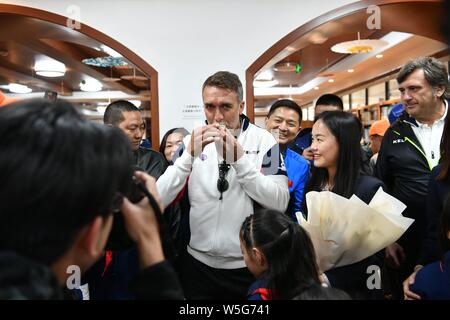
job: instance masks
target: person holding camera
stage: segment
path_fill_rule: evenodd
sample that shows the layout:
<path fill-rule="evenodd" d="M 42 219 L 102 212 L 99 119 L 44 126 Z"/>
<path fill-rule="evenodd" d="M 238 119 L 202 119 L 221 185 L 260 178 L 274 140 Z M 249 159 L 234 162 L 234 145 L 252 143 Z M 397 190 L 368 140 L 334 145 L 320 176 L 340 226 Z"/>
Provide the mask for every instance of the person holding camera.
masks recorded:
<path fill-rule="evenodd" d="M 122 215 L 116 216 L 110 239 L 107 244 L 105 254 L 84 277 L 89 286 L 89 294 L 91 299 L 134 299 L 135 297 L 129 289 L 129 283 L 139 271 L 138 254 L 137 249 L 124 231 Z M 163 174 L 168 165 L 161 153 L 141 146 L 141 142 L 146 128 L 140 110 L 131 102 L 124 100 L 119 100 L 109 104 L 105 111 L 103 120 L 105 125 L 119 128 L 130 141 L 133 154 L 134 164 L 137 170 L 141 170 L 157 179 Z M 169 224 L 173 238 L 177 238 L 180 217 L 180 213 L 171 205 L 164 213 L 165 221 Z M 133 200 L 139 201 L 139 197 Z M 133 193 L 132 197 L 137 196 Z"/>
<path fill-rule="evenodd" d="M 64 299 L 64 289 L 74 289 L 80 282 L 80 277 L 102 254 L 113 223 L 113 212 L 122 211 L 127 232 L 138 248 L 140 272 L 130 286 L 137 298 L 160 299 L 183 299 L 183 294 L 175 273 L 165 258 L 160 239 L 156 213 L 160 213 L 159 200 L 154 179 L 142 172 L 135 173 L 135 179 L 146 185 L 147 198 L 135 204 L 129 201 L 124 195 L 128 194 L 133 180 L 133 160 L 128 140 L 118 129 L 91 123 L 84 119 L 70 103 L 59 100 L 25 100 L 0 108 L 0 148 L 2 152 L 0 159 L 0 299 Z"/>

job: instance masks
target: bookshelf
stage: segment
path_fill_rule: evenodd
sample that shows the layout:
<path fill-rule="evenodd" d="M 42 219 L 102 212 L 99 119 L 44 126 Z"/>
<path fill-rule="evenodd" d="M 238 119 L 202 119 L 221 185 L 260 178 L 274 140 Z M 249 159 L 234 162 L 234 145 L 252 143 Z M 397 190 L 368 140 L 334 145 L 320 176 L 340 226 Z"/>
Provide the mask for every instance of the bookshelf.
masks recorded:
<path fill-rule="evenodd" d="M 395 99 L 381 101 L 377 103 L 348 110 L 346 112 L 352 112 L 355 116 L 359 118 L 362 124 L 364 130 L 363 137 L 366 142 L 370 141 L 369 140 L 369 134 L 368 134 L 370 127 L 374 122 L 383 118 L 387 118 L 390 110 L 392 106 L 398 103 L 401 100 L 397 98 Z"/>

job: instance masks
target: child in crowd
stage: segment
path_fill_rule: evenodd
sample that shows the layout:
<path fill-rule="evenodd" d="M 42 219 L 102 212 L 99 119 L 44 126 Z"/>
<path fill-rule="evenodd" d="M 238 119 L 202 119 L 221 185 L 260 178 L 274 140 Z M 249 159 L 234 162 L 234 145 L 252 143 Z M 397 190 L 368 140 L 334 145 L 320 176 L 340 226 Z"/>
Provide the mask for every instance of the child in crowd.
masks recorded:
<path fill-rule="evenodd" d="M 288 217 L 280 212 L 273 210 L 260 210 L 245 219 L 240 230 L 241 247 L 247 267 L 257 279 L 251 286 L 248 292 L 248 300 L 291 299 L 296 295 L 313 286 L 320 285 L 318 270 L 313 245 L 306 231 Z"/>

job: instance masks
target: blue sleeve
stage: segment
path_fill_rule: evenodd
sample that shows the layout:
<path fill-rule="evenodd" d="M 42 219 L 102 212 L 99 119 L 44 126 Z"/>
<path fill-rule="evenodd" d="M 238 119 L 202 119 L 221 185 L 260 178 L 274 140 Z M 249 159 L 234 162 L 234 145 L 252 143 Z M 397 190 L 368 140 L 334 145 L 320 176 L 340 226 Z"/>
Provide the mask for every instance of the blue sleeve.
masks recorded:
<path fill-rule="evenodd" d="M 423 269 L 416 274 L 415 282 L 410 287 L 410 291 L 411 291 L 420 296 L 423 300 L 427 299 L 426 290 L 427 285 L 426 282 L 426 278 L 424 275 Z"/>
<path fill-rule="evenodd" d="M 301 155 L 294 151 L 289 148 L 286 152 L 286 156 L 285 163 L 290 186 L 289 189 L 291 196 L 290 204 L 288 210 L 289 215 L 296 221 L 295 212 L 301 211 L 301 207 L 303 199 L 303 195 L 306 184 L 309 178 L 309 164 Z"/>
<path fill-rule="evenodd" d="M 295 212 L 301 211 L 301 207 L 303 199 L 303 195 L 306 184 L 309 178 L 309 166 L 305 160 L 305 162 L 303 166 L 300 170 L 299 176 L 300 180 L 296 186 L 295 194 L 294 211 Z"/>
<path fill-rule="evenodd" d="M 178 158 L 182 155 L 186 147 L 184 143 L 184 142 L 180 144 L 180 145 L 174 154 L 171 161 L 170 160 L 170 165 L 173 165 Z"/>

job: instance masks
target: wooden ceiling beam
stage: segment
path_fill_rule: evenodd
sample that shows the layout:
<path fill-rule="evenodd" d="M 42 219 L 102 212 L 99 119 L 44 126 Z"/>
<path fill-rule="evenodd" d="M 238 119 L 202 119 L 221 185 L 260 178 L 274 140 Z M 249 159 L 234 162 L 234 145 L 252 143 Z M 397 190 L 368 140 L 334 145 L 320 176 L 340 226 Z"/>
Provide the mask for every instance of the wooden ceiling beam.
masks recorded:
<path fill-rule="evenodd" d="M 77 56 L 74 56 L 74 48 L 70 52 L 64 51 L 68 48 L 56 47 L 52 46 L 42 41 L 35 39 L 29 39 L 26 41 L 20 41 L 20 45 L 27 47 L 42 54 L 57 60 L 65 64 L 67 68 L 75 70 L 80 73 L 85 74 L 101 81 L 100 79 L 111 76 L 106 73 L 104 73 L 97 70 L 93 67 L 91 67 L 81 62 Z M 138 92 L 124 85 L 119 82 L 111 82 L 107 85 L 116 90 L 122 91 L 129 94 L 135 94 Z"/>

